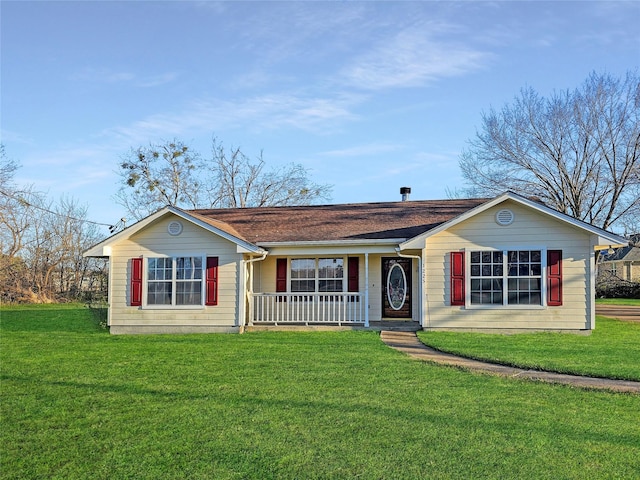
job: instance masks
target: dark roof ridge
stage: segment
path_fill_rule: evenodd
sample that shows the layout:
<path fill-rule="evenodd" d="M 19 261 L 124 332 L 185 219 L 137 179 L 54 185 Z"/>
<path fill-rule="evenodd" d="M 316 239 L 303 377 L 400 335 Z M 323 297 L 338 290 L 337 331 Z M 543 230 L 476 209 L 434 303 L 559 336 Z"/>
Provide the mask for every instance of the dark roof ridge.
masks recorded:
<path fill-rule="evenodd" d="M 185 212 L 196 212 L 202 214 L 202 212 L 211 212 L 237 210 L 245 211 L 271 209 L 284 209 L 343 208 L 363 206 L 369 206 L 373 207 L 387 205 L 392 205 L 423 206 L 429 204 L 434 204 L 468 202 L 478 202 L 482 203 L 490 200 L 493 198 L 475 197 L 473 198 L 433 199 L 411 200 L 404 201 L 400 200 L 394 201 L 366 202 L 335 203 L 323 204 L 295 205 L 259 206 L 245 207 L 229 207 L 207 208 L 184 209 Z"/>

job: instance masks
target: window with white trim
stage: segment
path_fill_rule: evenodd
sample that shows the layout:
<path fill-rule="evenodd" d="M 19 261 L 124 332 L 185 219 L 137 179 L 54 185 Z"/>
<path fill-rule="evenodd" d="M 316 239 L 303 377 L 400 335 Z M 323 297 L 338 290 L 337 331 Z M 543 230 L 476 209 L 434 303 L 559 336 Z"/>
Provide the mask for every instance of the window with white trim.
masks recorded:
<path fill-rule="evenodd" d="M 147 305 L 163 305 L 180 306 L 203 305 L 203 259 L 199 256 L 189 256 L 187 257 L 169 257 L 147 258 Z"/>
<path fill-rule="evenodd" d="M 342 292 L 344 283 L 344 258 L 295 258 L 290 260 L 290 269 L 291 275 L 290 286 L 291 292 Z"/>
<path fill-rule="evenodd" d="M 469 300 L 471 305 L 543 305 L 542 288 L 543 258 L 541 250 L 519 250 L 497 251 L 490 250 L 488 251 L 471 251 L 469 256 L 470 290 Z"/>

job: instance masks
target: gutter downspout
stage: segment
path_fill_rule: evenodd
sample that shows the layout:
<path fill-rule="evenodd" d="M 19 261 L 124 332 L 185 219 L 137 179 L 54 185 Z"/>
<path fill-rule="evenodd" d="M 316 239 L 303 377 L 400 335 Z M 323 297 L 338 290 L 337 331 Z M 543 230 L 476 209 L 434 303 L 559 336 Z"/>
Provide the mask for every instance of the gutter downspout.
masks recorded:
<path fill-rule="evenodd" d="M 249 316 L 248 325 L 253 325 L 253 306 L 254 302 L 253 295 L 253 263 L 256 262 L 265 260 L 269 252 L 265 251 L 260 257 L 252 258 L 243 261 L 247 270 L 247 284 L 245 284 L 245 294 L 247 297 L 247 301 L 249 308 Z M 244 329 L 246 319 L 243 319 L 243 325 L 240 326 L 242 332 Z"/>
<path fill-rule="evenodd" d="M 402 258 L 417 259 L 418 261 L 418 274 L 420 281 L 419 308 L 418 307 L 420 317 L 419 318 L 419 323 L 422 328 L 423 326 L 424 316 L 423 301 L 424 289 L 422 271 L 422 258 L 421 256 L 405 254 L 401 253 L 400 246 L 394 248 L 397 255 Z"/>
<path fill-rule="evenodd" d="M 366 251 L 365 254 L 365 297 L 364 301 L 365 311 L 365 328 L 369 328 L 369 255 Z"/>

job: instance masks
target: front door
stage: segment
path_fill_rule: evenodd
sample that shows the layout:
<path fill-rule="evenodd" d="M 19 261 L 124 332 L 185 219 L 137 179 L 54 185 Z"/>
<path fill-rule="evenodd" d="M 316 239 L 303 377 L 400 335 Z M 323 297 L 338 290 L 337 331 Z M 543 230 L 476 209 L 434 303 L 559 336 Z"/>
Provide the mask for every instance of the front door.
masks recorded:
<path fill-rule="evenodd" d="M 411 259 L 392 257 L 382 257 L 382 276 L 383 318 L 394 318 L 409 319 L 412 317 L 411 306 L 411 294 L 412 290 L 411 281 Z"/>

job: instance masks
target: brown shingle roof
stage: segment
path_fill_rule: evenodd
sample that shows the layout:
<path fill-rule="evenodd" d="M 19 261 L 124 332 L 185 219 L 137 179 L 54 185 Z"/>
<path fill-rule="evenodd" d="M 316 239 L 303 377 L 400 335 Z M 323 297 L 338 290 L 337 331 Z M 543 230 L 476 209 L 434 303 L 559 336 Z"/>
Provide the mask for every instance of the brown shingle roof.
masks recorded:
<path fill-rule="evenodd" d="M 431 229 L 487 201 L 487 199 L 457 199 L 375 203 L 367 203 L 309 206 L 228 209 L 188 210 L 189 213 L 212 225 L 246 241 L 256 244 L 275 242 L 361 240 L 374 239 L 411 238 Z"/>

